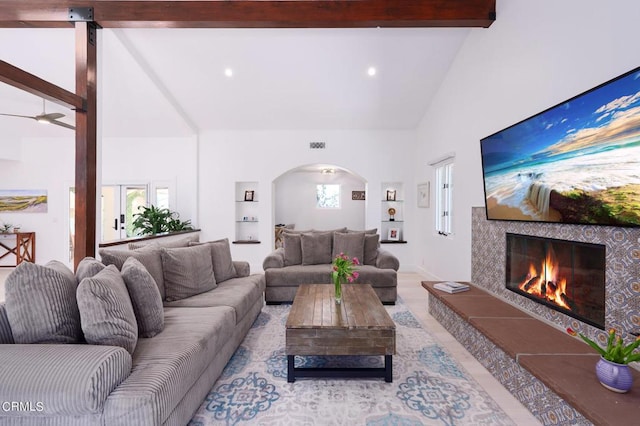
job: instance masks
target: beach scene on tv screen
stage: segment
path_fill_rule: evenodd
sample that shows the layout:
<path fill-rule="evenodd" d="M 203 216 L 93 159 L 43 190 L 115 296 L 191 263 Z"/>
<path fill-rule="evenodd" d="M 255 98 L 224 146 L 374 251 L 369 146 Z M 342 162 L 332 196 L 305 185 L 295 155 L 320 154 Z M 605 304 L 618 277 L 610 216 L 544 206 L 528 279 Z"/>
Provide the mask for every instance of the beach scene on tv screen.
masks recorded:
<path fill-rule="evenodd" d="M 628 226 L 640 226 L 640 68 L 482 140 L 481 144 L 487 213 L 488 219 L 597 224 Z"/>

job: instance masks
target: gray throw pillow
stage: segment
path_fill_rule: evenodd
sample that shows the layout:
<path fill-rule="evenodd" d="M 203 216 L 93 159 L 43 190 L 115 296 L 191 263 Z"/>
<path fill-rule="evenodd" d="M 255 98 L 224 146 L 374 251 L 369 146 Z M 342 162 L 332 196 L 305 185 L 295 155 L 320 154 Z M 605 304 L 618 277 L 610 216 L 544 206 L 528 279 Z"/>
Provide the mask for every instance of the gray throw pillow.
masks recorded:
<path fill-rule="evenodd" d="M 77 287 L 77 299 L 80 312 L 82 329 L 87 343 L 99 345 L 118 346 L 123 348 L 132 354 L 137 344 L 138 332 L 138 327 L 129 295 L 120 273 L 114 265 L 109 265 L 93 277 L 83 279 Z"/>
<path fill-rule="evenodd" d="M 92 257 L 86 257 L 81 260 L 76 269 L 76 280 L 79 284 L 84 278 L 92 277 L 105 268 L 105 265 L 101 262 Z"/>
<path fill-rule="evenodd" d="M 169 301 L 173 301 L 182 299 L 214 289 L 217 286 L 213 271 L 211 255 L 211 248 L 207 245 L 200 245 L 196 246 L 181 248 L 162 248 L 162 260 L 166 295 L 165 300 Z"/>
<path fill-rule="evenodd" d="M 165 295 L 163 269 L 162 265 L 161 252 L 162 248 L 155 244 L 150 244 L 140 249 L 134 250 L 110 249 L 100 249 L 99 252 L 102 262 L 106 265 L 114 264 L 120 271 L 127 258 L 134 257 L 142 263 L 155 280 L 163 300 Z"/>
<path fill-rule="evenodd" d="M 294 234 L 284 233 L 283 236 L 284 260 L 284 266 L 298 265 L 302 263 L 301 234 Z"/>
<path fill-rule="evenodd" d="M 332 263 L 332 250 L 333 232 L 316 233 L 315 232 L 310 234 L 302 234 L 301 237 L 302 265 L 327 264 Z"/>
<path fill-rule="evenodd" d="M 129 257 L 125 262 L 121 270 L 121 274 L 129 294 L 136 319 L 138 327 L 138 336 L 143 337 L 150 338 L 161 332 L 164 327 L 164 313 L 162 300 L 158 289 L 153 278 L 141 263 L 133 257 Z"/>
<path fill-rule="evenodd" d="M 212 263 L 216 283 L 220 283 L 237 276 L 237 272 L 233 263 L 228 237 L 224 239 L 203 243 L 190 243 L 190 246 L 204 244 L 210 247 Z"/>
<path fill-rule="evenodd" d="M 368 265 L 376 265 L 377 256 L 379 244 L 379 234 L 372 234 L 374 235 L 365 234 L 363 260 L 363 264 Z"/>
<path fill-rule="evenodd" d="M 28 262 L 23 262 L 15 268 L 7 278 L 5 284 L 6 312 L 15 343 L 25 344 L 30 343 L 74 343 L 82 341 L 82 331 L 80 327 L 80 317 L 76 300 L 76 293 L 77 283 L 73 272 L 61 262 L 52 261 L 43 266 Z"/>
<path fill-rule="evenodd" d="M 360 263 L 364 263 L 364 248 L 365 234 L 361 232 L 359 233 L 334 233 L 333 238 L 333 258 L 342 253 L 351 258 L 356 257 Z"/>

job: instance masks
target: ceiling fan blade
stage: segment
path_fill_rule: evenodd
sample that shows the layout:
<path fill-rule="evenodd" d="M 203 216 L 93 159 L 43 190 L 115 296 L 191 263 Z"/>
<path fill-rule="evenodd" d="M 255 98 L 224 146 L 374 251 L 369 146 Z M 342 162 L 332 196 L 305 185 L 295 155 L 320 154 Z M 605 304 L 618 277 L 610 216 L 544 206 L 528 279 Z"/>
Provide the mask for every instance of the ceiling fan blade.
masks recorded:
<path fill-rule="evenodd" d="M 65 116 L 65 114 L 59 113 L 50 113 L 46 114 L 42 114 L 35 117 L 37 121 L 38 119 L 45 120 L 51 121 L 49 120 L 55 120 L 61 118 Z"/>
<path fill-rule="evenodd" d="M 53 120 L 48 121 L 52 124 L 67 128 L 73 130 L 75 130 L 75 127 L 71 125 L 60 121 L 54 120 Z"/>
<path fill-rule="evenodd" d="M 18 115 L 14 114 L 0 113 L 1 116 L 3 116 L 17 117 L 24 118 L 35 119 L 37 118 L 32 116 Z"/>

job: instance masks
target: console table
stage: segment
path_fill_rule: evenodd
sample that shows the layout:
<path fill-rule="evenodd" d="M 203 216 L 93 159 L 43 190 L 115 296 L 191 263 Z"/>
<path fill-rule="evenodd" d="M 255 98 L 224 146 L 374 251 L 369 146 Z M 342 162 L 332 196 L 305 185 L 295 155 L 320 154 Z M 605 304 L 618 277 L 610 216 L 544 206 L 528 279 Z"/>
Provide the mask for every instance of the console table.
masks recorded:
<path fill-rule="evenodd" d="M 0 261 L 9 256 L 15 256 L 15 264 L 6 264 L 0 265 L 0 267 L 11 267 L 19 265 L 21 262 L 26 261 L 35 263 L 35 232 L 13 232 L 9 233 L 0 233 Z"/>

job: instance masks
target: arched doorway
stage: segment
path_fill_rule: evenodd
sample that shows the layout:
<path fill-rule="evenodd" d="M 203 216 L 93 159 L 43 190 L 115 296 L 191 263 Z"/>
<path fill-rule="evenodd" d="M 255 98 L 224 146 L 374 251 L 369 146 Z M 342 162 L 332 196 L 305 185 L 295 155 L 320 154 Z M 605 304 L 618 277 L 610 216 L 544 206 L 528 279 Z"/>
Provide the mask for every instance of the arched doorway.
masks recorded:
<path fill-rule="evenodd" d="M 321 230 L 347 227 L 351 229 L 364 229 L 366 209 L 364 197 L 359 197 L 366 189 L 367 183 L 365 179 L 353 172 L 340 166 L 329 164 L 311 164 L 297 167 L 284 173 L 273 181 L 274 219 L 274 225 L 285 225 L 301 230 L 312 229 Z M 338 195 L 333 191 L 338 190 Z"/>

